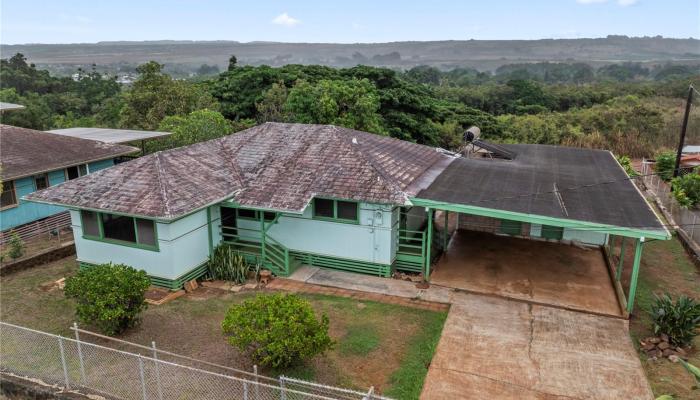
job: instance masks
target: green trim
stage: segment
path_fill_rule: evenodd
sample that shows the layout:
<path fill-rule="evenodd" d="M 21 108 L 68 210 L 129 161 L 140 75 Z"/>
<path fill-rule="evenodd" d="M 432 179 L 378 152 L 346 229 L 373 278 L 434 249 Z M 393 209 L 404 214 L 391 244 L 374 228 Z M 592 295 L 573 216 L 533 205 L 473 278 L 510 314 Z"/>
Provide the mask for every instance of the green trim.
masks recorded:
<path fill-rule="evenodd" d="M 412 198 L 411 201 L 413 205 L 426 207 L 494 218 L 515 220 L 537 224 L 557 226 L 565 228 L 584 230 L 589 230 L 618 235 L 639 238 L 650 238 L 654 239 L 667 240 L 671 238 L 670 234 L 664 228 L 664 233 L 635 228 L 628 228 L 605 224 L 581 221 L 508 211 L 487 208 L 475 206 L 457 204 L 418 198 Z"/>
<path fill-rule="evenodd" d="M 157 227 L 157 223 L 152 219 L 137 217 L 133 217 L 124 215 L 100 212 L 88 210 L 79 210 L 81 225 L 81 230 L 82 238 L 89 240 L 113 244 L 145 250 L 159 252 L 159 243 Z M 103 214 L 112 215 L 117 215 L 132 218 L 132 222 L 134 227 L 134 232 L 137 242 L 135 243 L 108 238 L 105 237 L 102 216 Z M 136 218 L 151 221 L 153 225 L 155 245 L 149 245 L 138 243 L 139 237 L 138 230 L 136 222 Z M 85 234 L 84 229 L 83 211 L 94 212 L 96 215 L 99 232 L 99 237 L 93 235 Z"/>
<path fill-rule="evenodd" d="M 636 241 L 636 245 L 634 259 L 633 268 L 631 277 L 628 297 L 627 302 L 627 311 L 631 314 L 633 309 L 638 279 L 641 258 L 644 240 L 644 238 L 641 238 Z"/>
<path fill-rule="evenodd" d="M 165 278 L 151 275 L 148 275 L 152 285 L 172 290 L 178 290 L 182 288 L 187 281 L 200 278 L 208 273 L 208 269 L 207 267 L 208 261 L 205 261 L 191 270 L 174 279 Z M 97 265 L 97 264 L 80 261 L 79 264 L 79 269 L 86 269 Z"/>
<path fill-rule="evenodd" d="M 335 222 L 350 224 L 360 224 L 360 213 L 359 202 L 351 200 L 331 198 L 321 197 L 314 197 L 311 202 L 311 206 L 312 218 L 316 220 Z M 338 215 L 338 201 L 355 204 L 356 210 L 356 217 L 354 220 L 339 218 Z M 316 216 L 315 203 L 317 199 L 322 200 L 327 200 L 333 202 L 333 217 Z"/>

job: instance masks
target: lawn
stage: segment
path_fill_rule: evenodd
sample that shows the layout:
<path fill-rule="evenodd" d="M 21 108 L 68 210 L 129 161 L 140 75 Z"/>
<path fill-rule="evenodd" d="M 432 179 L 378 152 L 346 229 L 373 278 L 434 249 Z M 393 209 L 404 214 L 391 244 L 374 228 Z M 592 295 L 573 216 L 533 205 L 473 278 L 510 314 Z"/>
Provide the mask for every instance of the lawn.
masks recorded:
<path fill-rule="evenodd" d="M 261 371 L 269 375 L 283 374 L 316 381 L 327 384 L 366 390 L 372 385 L 378 393 L 402 399 L 418 398 L 431 359 L 440 336 L 446 313 L 429 311 L 402 306 L 340 297 L 304 294 L 318 313 L 326 313 L 331 321 L 330 332 L 337 344 L 332 351 L 292 370 L 280 371 Z M 125 340 L 148 345 L 154 340 L 159 348 L 215 363 L 252 371 L 252 364 L 245 355 L 228 345 L 221 333 L 220 324 L 229 306 L 251 297 L 254 293 L 235 293 L 200 287 L 196 292 L 159 306 L 150 306 L 144 314 L 142 324 L 121 336 Z M 65 335 L 73 335 L 69 328 L 75 318 L 73 302 L 64 298 L 61 290 L 44 291 L 39 287 L 43 283 L 70 275 L 77 270 L 76 262 L 68 258 L 56 262 L 3 277 L 0 287 L 0 313 L 2 320 L 37 329 Z"/>
<path fill-rule="evenodd" d="M 652 336 L 650 315 L 648 311 L 654 299 L 654 294 L 670 293 L 674 298 L 681 294 L 700 300 L 700 274 L 678 239 L 675 235 L 670 241 L 651 241 L 644 245 L 634 312 L 630 322 L 630 333 L 637 348 L 639 339 Z M 680 364 L 675 364 L 665 359 L 656 361 L 650 360 L 640 351 L 640 357 L 655 396 L 671 394 L 677 399 L 698 399 L 698 392 L 690 390 L 695 381 L 683 368 Z M 628 240 L 626 250 L 626 270 L 623 276 L 623 285 L 627 291 L 633 255 L 632 241 Z M 700 366 L 700 336 L 694 339 L 694 350 L 690 355 L 689 360 L 692 364 Z"/>

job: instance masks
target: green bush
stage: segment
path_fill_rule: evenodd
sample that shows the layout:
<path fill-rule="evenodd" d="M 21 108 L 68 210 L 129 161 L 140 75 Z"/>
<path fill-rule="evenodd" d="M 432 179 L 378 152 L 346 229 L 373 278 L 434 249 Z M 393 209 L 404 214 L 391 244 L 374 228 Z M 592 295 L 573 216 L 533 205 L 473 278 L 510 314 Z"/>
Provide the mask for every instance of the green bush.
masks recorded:
<path fill-rule="evenodd" d="M 8 241 L 8 245 L 9 249 L 7 254 L 13 259 L 16 259 L 20 257 L 24 254 L 24 244 L 23 242 L 17 233 L 13 231 L 11 234 L 10 240 Z"/>
<path fill-rule="evenodd" d="M 662 296 L 656 296 L 651 309 L 651 315 L 653 323 L 653 330 L 655 334 L 664 334 L 668 335 L 670 343 L 677 346 L 684 346 L 690 344 L 692 340 L 697 334 L 696 330 L 700 325 L 700 304 L 693 299 L 682 295 L 674 302 L 667 293 Z"/>
<path fill-rule="evenodd" d="M 672 152 L 663 152 L 656 157 L 655 171 L 659 176 L 662 180 L 669 181 L 673 176 L 673 172 L 675 168 L 675 164 L 676 154 Z"/>
<path fill-rule="evenodd" d="M 632 166 L 630 157 L 626 156 L 622 156 L 616 157 L 618 162 L 623 168 L 629 177 L 634 177 L 638 175 L 637 173 Z"/>
<path fill-rule="evenodd" d="M 700 175 L 698 175 L 697 171 L 693 171 L 693 173 L 689 173 L 672 179 L 671 183 L 673 190 L 673 195 L 681 206 L 689 208 L 694 207 L 700 202 Z"/>
<path fill-rule="evenodd" d="M 226 280 L 241 284 L 245 282 L 249 268 L 242 255 L 233 250 L 229 245 L 221 244 L 215 248 L 208 264 L 209 274 L 213 279 Z"/>
<path fill-rule="evenodd" d="M 77 299 L 76 315 L 80 321 L 87 324 L 93 325 L 103 332 L 110 335 L 118 334 L 139 323 L 139 315 L 147 306 L 145 302 L 145 292 L 150 285 L 150 281 L 146 273 L 122 264 L 111 264 L 103 264 L 80 270 L 76 275 L 66 279 L 65 292 L 66 297 Z"/>
<path fill-rule="evenodd" d="M 249 353 L 256 363 L 275 368 L 284 368 L 298 364 L 332 348 L 334 343 L 329 334 L 329 319 L 325 314 L 321 316 L 320 321 L 316 317 L 310 303 L 296 295 L 271 294 L 273 295 L 259 295 L 229 309 L 221 327 L 231 345 Z"/>

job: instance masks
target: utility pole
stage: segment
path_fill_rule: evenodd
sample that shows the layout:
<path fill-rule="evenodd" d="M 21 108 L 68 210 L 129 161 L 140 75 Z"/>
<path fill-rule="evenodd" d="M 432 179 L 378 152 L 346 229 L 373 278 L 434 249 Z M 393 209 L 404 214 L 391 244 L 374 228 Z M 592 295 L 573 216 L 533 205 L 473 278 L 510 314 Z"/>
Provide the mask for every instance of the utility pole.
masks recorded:
<path fill-rule="evenodd" d="M 684 144 L 688 122 L 690 112 L 691 108 L 694 88 L 691 83 L 688 90 L 688 94 L 684 116 L 681 131 L 680 139 L 677 151 L 675 166 L 673 173 L 673 178 L 677 177 L 680 171 L 680 166 L 682 151 Z"/>

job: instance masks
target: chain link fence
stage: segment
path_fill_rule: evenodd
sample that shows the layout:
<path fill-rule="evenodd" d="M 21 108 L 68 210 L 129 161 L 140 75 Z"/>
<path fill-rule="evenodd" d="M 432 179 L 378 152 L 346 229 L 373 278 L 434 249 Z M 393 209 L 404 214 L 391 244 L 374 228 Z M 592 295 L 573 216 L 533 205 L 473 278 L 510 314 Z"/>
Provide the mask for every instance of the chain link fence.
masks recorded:
<path fill-rule="evenodd" d="M 644 161 L 642 164 L 642 177 L 644 185 L 648 191 L 655 196 L 659 203 L 673 218 L 672 222 L 677 225 L 677 229 L 682 230 L 691 241 L 697 246 L 700 241 L 700 211 L 692 210 L 680 206 L 672 195 L 670 185 L 659 177 L 659 175 L 655 174 L 652 167 L 653 163 Z"/>
<path fill-rule="evenodd" d="M 7 323 L 0 321 L 0 370 L 20 376 L 24 376 L 69 389 L 104 395 L 111 398 L 143 400 L 183 399 L 204 400 L 228 399 L 261 400 L 389 400 L 373 393 L 373 389 L 363 392 L 329 386 L 282 376 L 277 379 L 234 369 L 229 370 L 245 373 L 236 376 L 226 373 L 220 373 L 158 359 L 159 351 L 154 350 L 151 357 L 83 341 L 76 334 L 76 340 Z"/>

